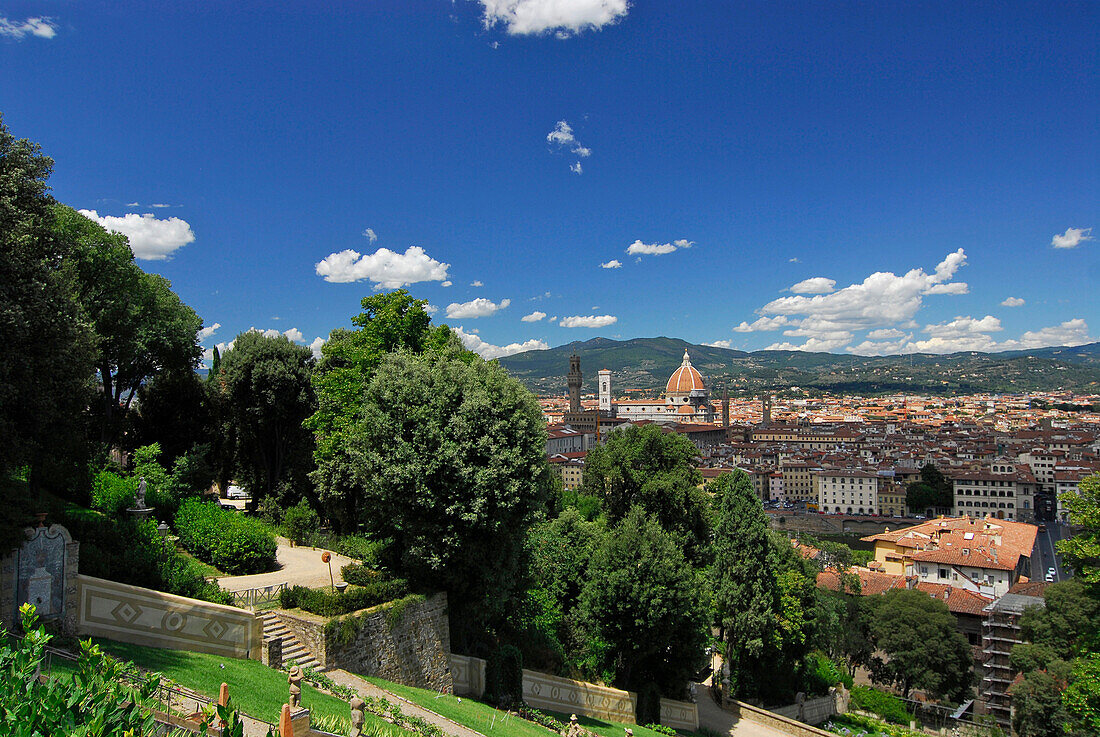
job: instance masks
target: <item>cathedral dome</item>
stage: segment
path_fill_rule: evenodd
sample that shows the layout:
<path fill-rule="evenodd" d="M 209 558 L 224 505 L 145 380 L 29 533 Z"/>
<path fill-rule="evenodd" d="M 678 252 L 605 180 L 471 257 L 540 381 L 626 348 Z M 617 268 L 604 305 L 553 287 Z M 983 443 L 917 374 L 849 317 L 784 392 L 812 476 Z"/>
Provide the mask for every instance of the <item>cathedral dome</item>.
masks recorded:
<path fill-rule="evenodd" d="M 705 387 L 702 375 L 691 364 L 687 350 L 685 350 L 682 365 L 671 375 L 666 386 L 666 394 L 684 394 L 694 391 L 704 391 Z"/>

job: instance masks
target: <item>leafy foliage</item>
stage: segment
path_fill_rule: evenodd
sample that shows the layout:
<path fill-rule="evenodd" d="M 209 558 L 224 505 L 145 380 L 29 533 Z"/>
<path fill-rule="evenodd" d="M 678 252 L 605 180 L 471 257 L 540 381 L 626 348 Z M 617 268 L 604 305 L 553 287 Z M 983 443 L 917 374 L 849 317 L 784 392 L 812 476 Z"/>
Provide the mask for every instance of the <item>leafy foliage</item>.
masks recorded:
<path fill-rule="evenodd" d="M 188 499 L 181 506 L 176 516 L 174 525 L 182 544 L 195 556 L 228 573 L 243 575 L 262 572 L 270 569 L 274 566 L 277 547 L 275 537 L 268 527 L 258 520 L 246 517 L 215 504 L 196 499 Z"/>
<path fill-rule="evenodd" d="M 486 664 L 485 700 L 491 703 L 511 704 L 522 700 L 522 680 L 523 658 L 521 652 L 515 647 L 511 645 L 503 645 L 492 652 Z"/>
<path fill-rule="evenodd" d="M 310 505 L 307 499 L 303 498 L 296 505 L 287 509 L 283 517 L 283 527 L 287 537 L 296 543 L 303 544 L 307 542 L 320 526 L 320 518 Z"/>
<path fill-rule="evenodd" d="M 37 622 L 34 606 L 25 603 L 19 610 L 25 635 L 20 639 L 9 638 L 7 632 L 0 630 L 0 731 L 13 737 L 30 737 L 40 735 L 72 735 L 76 737 L 113 737 L 129 730 L 135 733 L 152 733 L 153 714 L 142 706 L 153 697 L 158 685 L 157 681 L 140 676 L 134 667 L 106 657 L 90 640 L 80 642 L 80 654 L 75 674 L 41 680 L 38 676 L 45 664 L 47 646 L 51 638 Z"/>
<path fill-rule="evenodd" d="M 312 589 L 301 586 L 293 586 L 280 592 L 280 607 L 285 608 L 297 608 L 322 616 L 330 617 L 357 611 L 401 598 L 408 594 L 409 588 L 406 581 L 399 579 L 371 581 L 365 586 L 348 587 L 344 592 L 333 593 L 326 588 Z"/>
<path fill-rule="evenodd" d="M 630 426 L 609 433 L 606 443 L 590 450 L 585 460 L 583 493 L 600 499 L 610 522 L 614 524 L 625 517 L 633 506 L 639 506 L 659 521 L 664 528 L 681 539 L 689 560 L 700 560 L 705 550 L 709 531 L 704 496 L 699 487 L 702 478 L 694 467 L 698 452 L 692 443 L 681 435 L 665 432 L 657 425 Z"/>
<path fill-rule="evenodd" d="M 702 580 L 686 561 L 673 536 L 639 507 L 635 507 L 608 535 L 594 553 L 579 603 L 581 616 L 593 650 L 592 667 L 613 673 L 616 685 L 634 690 L 648 683 L 656 683 L 663 693 L 677 694 L 701 664 L 706 636 L 707 611 Z"/>
<path fill-rule="evenodd" d="M 1058 541 L 1058 548 L 1067 564 L 1074 569 L 1078 577 L 1100 590 L 1100 474 L 1094 474 L 1080 481 L 1077 492 L 1070 491 L 1063 494 L 1060 499 L 1070 514 L 1071 521 L 1082 528 L 1074 537 Z"/>
<path fill-rule="evenodd" d="M 888 722 L 904 726 L 910 723 L 911 717 L 902 700 L 892 695 L 868 686 L 856 685 L 851 687 L 851 704 L 853 708 L 871 712 L 878 715 Z"/>
<path fill-rule="evenodd" d="M 114 518 L 119 518 L 124 514 L 126 509 L 133 506 L 137 487 L 136 479 L 123 477 L 111 471 L 105 470 L 97 473 L 93 480 L 92 495 L 92 507 Z"/>

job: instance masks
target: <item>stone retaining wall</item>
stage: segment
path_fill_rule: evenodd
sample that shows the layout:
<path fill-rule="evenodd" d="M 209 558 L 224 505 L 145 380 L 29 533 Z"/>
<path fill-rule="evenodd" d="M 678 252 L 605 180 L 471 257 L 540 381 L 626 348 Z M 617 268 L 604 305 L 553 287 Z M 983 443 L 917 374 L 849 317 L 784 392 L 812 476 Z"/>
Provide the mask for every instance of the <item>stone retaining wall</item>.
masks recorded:
<path fill-rule="evenodd" d="M 805 700 L 802 704 L 797 704 L 769 710 L 773 713 L 812 725 L 821 724 L 837 713 L 836 698 L 832 695 Z"/>
<path fill-rule="evenodd" d="M 760 723 L 784 732 L 795 737 L 835 737 L 835 735 L 818 728 L 746 703 L 737 701 L 724 708 L 750 721 Z"/>
<path fill-rule="evenodd" d="M 699 719 L 697 707 L 695 703 L 660 698 L 660 724 L 675 729 L 689 731 L 697 731 L 699 727 Z"/>
<path fill-rule="evenodd" d="M 261 659 L 262 621 L 252 613 L 238 608 L 188 598 L 82 575 L 78 575 L 77 631 L 82 635 L 90 635 L 138 645 L 179 650 L 188 650 L 244 659 Z"/>
<path fill-rule="evenodd" d="M 486 666 L 486 660 L 470 656 L 464 656 L 451 653 L 449 658 L 455 695 L 479 698 L 484 694 L 486 682 L 485 676 Z"/>
<path fill-rule="evenodd" d="M 637 698 L 635 693 L 524 669 L 522 682 L 524 702 L 536 708 L 583 715 L 622 723 L 635 723 Z"/>

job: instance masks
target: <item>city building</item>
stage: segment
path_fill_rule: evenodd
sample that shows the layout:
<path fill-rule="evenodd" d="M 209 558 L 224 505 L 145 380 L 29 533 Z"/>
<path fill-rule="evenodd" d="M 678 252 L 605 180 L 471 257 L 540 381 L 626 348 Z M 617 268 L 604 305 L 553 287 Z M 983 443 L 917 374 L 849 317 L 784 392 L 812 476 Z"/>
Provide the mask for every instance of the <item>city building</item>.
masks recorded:
<path fill-rule="evenodd" d="M 1043 597 L 1044 584 L 1022 584 L 1014 587 L 984 608 L 984 619 L 982 633 L 984 676 L 979 687 L 979 701 L 985 713 L 993 715 L 998 725 L 1007 731 L 1011 731 L 1011 700 L 1009 689 L 1017 675 L 1011 664 L 1010 656 L 1013 646 L 1021 642 L 1019 619 L 1028 608 L 1046 606 Z"/>
<path fill-rule="evenodd" d="M 858 470 L 826 469 L 814 472 L 814 494 L 820 511 L 824 513 L 841 514 L 878 515 L 878 486 L 879 478 L 877 474 Z"/>

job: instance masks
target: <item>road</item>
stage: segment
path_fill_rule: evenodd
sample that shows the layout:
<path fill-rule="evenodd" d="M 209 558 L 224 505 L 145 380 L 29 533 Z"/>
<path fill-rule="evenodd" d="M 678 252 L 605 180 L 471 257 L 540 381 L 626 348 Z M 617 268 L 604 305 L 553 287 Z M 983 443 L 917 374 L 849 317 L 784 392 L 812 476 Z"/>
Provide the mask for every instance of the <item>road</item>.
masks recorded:
<path fill-rule="evenodd" d="M 278 537 L 277 570 L 269 573 L 224 577 L 217 579 L 220 587 L 230 591 L 241 591 L 252 588 L 270 586 L 286 583 L 291 586 L 300 585 L 312 588 L 330 585 L 329 565 L 321 561 L 322 549 L 299 546 L 292 547 L 286 538 Z M 342 582 L 341 568 L 345 565 L 354 562 L 352 559 L 331 551 L 331 570 L 333 578 L 337 583 Z"/>
<path fill-rule="evenodd" d="M 1035 546 L 1032 553 L 1031 576 L 1031 581 L 1045 581 L 1046 573 L 1049 568 L 1055 568 L 1055 581 L 1061 581 L 1069 578 L 1072 574 L 1063 568 L 1055 546 L 1056 541 L 1071 537 L 1070 527 L 1052 521 L 1044 523 L 1047 531 L 1038 531 Z"/>

